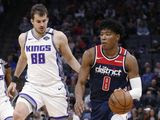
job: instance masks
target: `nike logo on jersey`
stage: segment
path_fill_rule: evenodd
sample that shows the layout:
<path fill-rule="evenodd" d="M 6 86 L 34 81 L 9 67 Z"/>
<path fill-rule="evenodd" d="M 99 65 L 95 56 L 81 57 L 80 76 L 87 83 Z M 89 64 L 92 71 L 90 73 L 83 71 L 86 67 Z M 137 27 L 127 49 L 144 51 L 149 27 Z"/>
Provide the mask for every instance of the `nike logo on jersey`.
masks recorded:
<path fill-rule="evenodd" d="M 32 40 L 34 38 L 28 38 L 28 40 Z"/>
<path fill-rule="evenodd" d="M 122 63 L 122 61 L 115 60 L 115 62 L 120 63 Z"/>
<path fill-rule="evenodd" d="M 61 90 L 63 86 L 62 86 L 57 89 L 60 90 Z"/>

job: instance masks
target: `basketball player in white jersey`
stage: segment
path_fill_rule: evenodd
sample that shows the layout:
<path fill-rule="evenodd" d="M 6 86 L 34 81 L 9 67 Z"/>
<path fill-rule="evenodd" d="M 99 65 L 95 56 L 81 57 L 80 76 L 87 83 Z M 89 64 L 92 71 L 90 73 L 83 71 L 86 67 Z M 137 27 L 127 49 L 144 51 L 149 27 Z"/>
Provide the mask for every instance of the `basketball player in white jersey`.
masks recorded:
<path fill-rule="evenodd" d="M 40 108 L 45 105 L 50 118 L 50 120 L 67 120 L 68 115 L 67 110 L 68 105 L 66 96 L 66 92 L 65 87 L 63 81 L 63 76 L 62 63 L 60 57 L 61 54 L 66 61 L 71 67 L 71 68 L 79 73 L 80 65 L 73 55 L 69 47 L 67 38 L 63 32 L 55 30 L 51 28 L 47 28 L 48 20 L 48 14 L 47 10 L 45 6 L 41 4 L 37 4 L 32 7 L 31 12 L 31 22 L 34 28 L 25 33 L 22 33 L 19 37 L 19 43 L 21 48 L 21 52 L 14 75 L 13 81 L 10 85 L 8 89 L 8 94 L 10 97 L 10 92 L 15 90 L 16 86 L 16 82 L 18 82 L 18 79 L 21 74 L 26 66 L 28 64 L 27 73 L 27 81 L 19 95 L 13 116 L 14 120 L 24 120 L 31 112 Z"/>
<path fill-rule="evenodd" d="M 10 67 L 4 60 L 0 59 L 0 120 L 11 120 L 13 119 L 12 115 L 13 117 L 13 109 L 9 100 L 9 98 L 6 94 L 6 87 L 10 84 L 11 80 L 11 71 Z"/>

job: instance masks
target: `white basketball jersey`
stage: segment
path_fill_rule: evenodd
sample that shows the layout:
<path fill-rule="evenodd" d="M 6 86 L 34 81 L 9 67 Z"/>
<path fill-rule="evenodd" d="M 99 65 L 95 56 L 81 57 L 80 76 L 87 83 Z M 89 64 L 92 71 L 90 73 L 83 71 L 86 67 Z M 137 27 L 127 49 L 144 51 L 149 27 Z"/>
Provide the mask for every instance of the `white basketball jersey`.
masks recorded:
<path fill-rule="evenodd" d="M 27 58 L 28 67 L 27 71 L 27 75 L 26 80 L 32 83 L 39 85 L 50 85 L 54 84 L 58 82 L 61 82 L 64 76 L 63 71 L 62 62 L 60 56 L 60 55 L 56 49 L 53 38 L 54 34 L 53 30 L 52 28 L 48 28 L 46 33 L 42 38 L 38 39 L 37 40 L 33 33 L 33 29 L 28 31 L 26 36 L 25 51 Z"/>
<path fill-rule="evenodd" d="M 6 89 L 6 85 L 4 79 L 5 81 L 5 70 L 4 65 L 8 64 L 7 63 L 1 59 L 0 60 L 0 99 L 6 95 L 5 93 Z"/>

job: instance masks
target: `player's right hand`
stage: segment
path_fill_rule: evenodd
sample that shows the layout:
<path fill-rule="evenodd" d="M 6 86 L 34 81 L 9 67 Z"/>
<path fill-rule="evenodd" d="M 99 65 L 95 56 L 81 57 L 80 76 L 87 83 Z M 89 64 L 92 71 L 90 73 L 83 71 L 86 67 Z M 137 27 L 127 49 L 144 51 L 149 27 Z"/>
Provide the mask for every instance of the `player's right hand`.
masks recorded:
<path fill-rule="evenodd" d="M 16 93 L 16 83 L 15 82 L 11 82 L 9 86 L 8 87 L 7 92 L 7 96 L 9 96 L 11 98 L 15 97 L 14 96 L 15 91 Z"/>
<path fill-rule="evenodd" d="M 77 100 L 76 101 L 76 102 L 74 106 L 74 109 L 77 116 L 78 114 L 79 118 L 83 112 L 85 107 L 84 106 L 84 101 L 81 99 Z"/>

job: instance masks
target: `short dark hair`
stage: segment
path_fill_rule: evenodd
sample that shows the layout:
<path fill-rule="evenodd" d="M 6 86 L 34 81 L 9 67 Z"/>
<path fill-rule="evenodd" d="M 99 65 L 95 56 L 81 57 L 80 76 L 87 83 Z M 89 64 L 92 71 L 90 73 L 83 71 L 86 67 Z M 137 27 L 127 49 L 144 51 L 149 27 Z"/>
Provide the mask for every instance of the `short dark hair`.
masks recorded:
<path fill-rule="evenodd" d="M 44 16 L 46 14 L 48 17 L 48 11 L 46 7 L 42 4 L 34 4 L 36 5 L 32 6 L 31 11 L 31 18 L 34 19 L 34 15 L 37 14 L 41 16 Z"/>
<path fill-rule="evenodd" d="M 104 29 L 108 29 L 117 34 L 120 34 L 120 37 L 123 37 L 124 35 L 124 31 L 125 33 L 123 25 L 119 22 L 113 19 L 105 19 L 107 20 L 103 20 L 100 25 L 100 31 Z"/>

